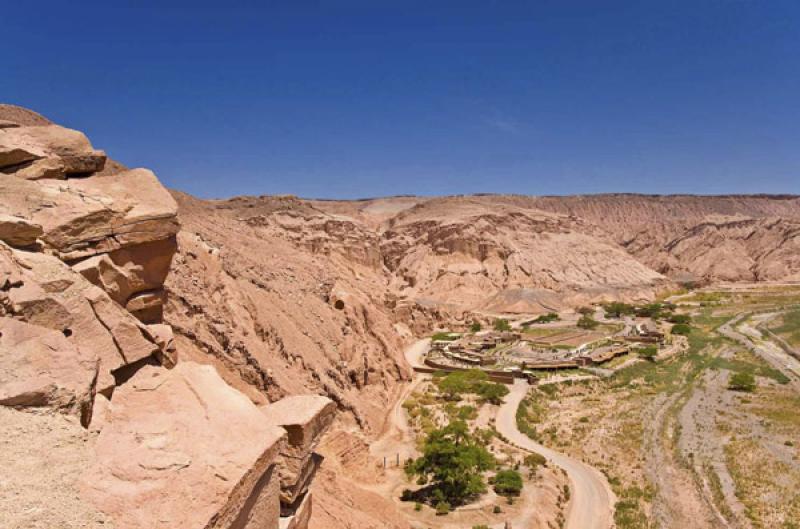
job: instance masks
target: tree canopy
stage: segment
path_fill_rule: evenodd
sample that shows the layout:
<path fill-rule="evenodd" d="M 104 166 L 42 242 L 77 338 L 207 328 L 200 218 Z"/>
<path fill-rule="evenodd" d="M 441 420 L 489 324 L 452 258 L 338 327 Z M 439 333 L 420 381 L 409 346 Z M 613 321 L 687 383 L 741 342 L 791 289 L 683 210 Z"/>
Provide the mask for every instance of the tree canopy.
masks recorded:
<path fill-rule="evenodd" d="M 445 501 L 452 505 L 460 505 L 470 498 L 485 491 L 486 487 L 481 473 L 494 468 L 495 459 L 472 434 L 464 421 L 457 420 L 442 428 L 432 431 L 425 439 L 421 456 L 406 465 L 406 473 L 410 476 L 419 476 L 421 484 L 430 482 L 434 491 L 430 496 L 440 501 Z"/>
<path fill-rule="evenodd" d="M 489 377 L 484 371 L 477 369 L 470 370 L 451 372 L 440 378 L 435 382 L 439 390 L 448 400 L 459 400 L 463 394 L 476 394 L 483 400 L 495 404 L 501 404 L 503 398 L 510 392 L 506 386 L 489 381 Z"/>

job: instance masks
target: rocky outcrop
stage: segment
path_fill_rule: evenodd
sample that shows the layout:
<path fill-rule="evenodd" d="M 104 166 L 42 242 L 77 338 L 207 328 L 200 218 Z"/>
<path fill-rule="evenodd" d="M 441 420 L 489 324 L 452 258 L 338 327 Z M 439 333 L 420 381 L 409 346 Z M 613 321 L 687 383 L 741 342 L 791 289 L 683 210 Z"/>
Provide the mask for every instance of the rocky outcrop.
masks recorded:
<path fill-rule="evenodd" d="M 302 395 L 284 398 L 277 402 L 263 407 L 262 411 L 268 422 L 281 426 L 288 432 L 287 441 L 280 453 L 279 464 L 279 473 L 281 485 L 281 501 L 285 514 L 290 515 L 297 510 L 302 501 L 321 462 L 321 457 L 314 452 L 322 435 L 333 422 L 336 407 L 330 399 L 324 397 Z"/>
<path fill-rule="evenodd" d="M 18 118 L 22 123 L 0 129 L 0 232 L 0 239 L 8 244 L 54 255 L 73 267 L 93 283 L 106 291 L 114 301 L 146 323 L 158 323 L 161 319 L 164 298 L 162 288 L 176 249 L 175 239 L 178 229 L 176 203 L 151 172 L 145 169 L 123 170 L 117 164 L 107 169 L 105 153 L 95 149 L 82 133 L 39 120 L 15 107 L 2 106 L 0 113 L 11 124 Z"/>
<path fill-rule="evenodd" d="M 177 204 L 152 173 L 144 169 L 127 170 L 94 148 L 83 134 L 51 123 L 32 112 L 0 104 L 0 386 L 0 407 L 37 416 L 58 417 L 84 427 L 93 448 L 88 471 L 81 478 L 81 501 L 73 493 L 67 503 L 58 491 L 45 491 L 33 502 L 40 515 L 12 511 L 1 516 L 8 526 L 76 527 L 68 513 L 47 499 L 69 504 L 84 520 L 91 519 L 118 529 L 172 527 L 257 529 L 306 528 L 312 511 L 309 485 L 322 459 L 312 451 L 333 418 L 336 404 L 322 396 L 299 397 L 257 409 L 264 397 L 250 399 L 226 383 L 212 366 L 180 361 L 180 345 L 170 325 L 163 323 L 164 287 L 177 246 Z M 63 442 L 86 462 L 86 451 L 75 448 L 86 440 L 83 433 L 69 429 Z M 26 435 L 0 435 L 5 452 L 20 453 Z M 289 444 L 287 429 L 295 433 L 298 427 L 305 432 L 302 445 Z M 71 493 L 79 477 L 71 465 L 65 480 Z M 279 412 L 291 408 L 299 423 Z M 270 377 L 263 375 L 261 389 L 266 391 Z M 239 344 L 237 350 L 247 359 L 249 352 Z M 51 470 L 59 473 L 69 466 L 61 464 Z M 32 479 L 49 480 L 47 471 Z M 261 376 L 267 367 L 254 364 Z M 21 465 L 3 465 L 15 471 Z"/>
<path fill-rule="evenodd" d="M 84 479 L 84 493 L 89 500 L 112 519 L 118 529 L 170 527 L 205 528 L 276 528 L 279 522 L 278 475 L 275 462 L 286 441 L 286 431 L 267 421 L 252 402 L 226 384 L 212 367 L 185 362 L 171 370 L 155 367 L 145 367 L 116 392 L 112 400 L 107 424 L 97 439 L 95 462 Z"/>
<path fill-rule="evenodd" d="M 94 149 L 87 138 L 81 132 L 50 124 L 45 125 L 8 127 L 0 129 L 0 171 L 13 173 L 18 177 L 31 180 L 48 179 L 64 179 L 70 176 L 90 174 L 103 170 L 106 160 L 105 152 Z"/>
<path fill-rule="evenodd" d="M 89 425 L 98 372 L 98 362 L 96 357 L 82 353 L 73 343 L 59 331 L 47 330 L 10 318 L 0 318 L 0 405 L 18 408 L 54 408 L 76 416 L 84 426 Z"/>

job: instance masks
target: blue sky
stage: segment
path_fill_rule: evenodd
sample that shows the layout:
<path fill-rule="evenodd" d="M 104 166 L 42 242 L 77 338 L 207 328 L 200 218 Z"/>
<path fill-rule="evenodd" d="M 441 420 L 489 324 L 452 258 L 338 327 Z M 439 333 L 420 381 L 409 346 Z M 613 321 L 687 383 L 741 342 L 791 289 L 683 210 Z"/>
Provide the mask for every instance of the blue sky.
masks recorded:
<path fill-rule="evenodd" d="M 456 194 L 481 192 L 547 194 L 614 192 L 675 193 L 800 193 L 800 2 L 726 0 L 599 2 L 428 1 L 380 2 L 316 1 L 206 3 L 199 1 L 178 3 L 7 2 L 4 6 L 0 100 L 33 108 L 60 123 L 85 131 L 96 145 L 127 165 L 153 168 L 166 185 L 205 197 L 286 193 L 309 197 L 351 198 L 400 194 Z"/>

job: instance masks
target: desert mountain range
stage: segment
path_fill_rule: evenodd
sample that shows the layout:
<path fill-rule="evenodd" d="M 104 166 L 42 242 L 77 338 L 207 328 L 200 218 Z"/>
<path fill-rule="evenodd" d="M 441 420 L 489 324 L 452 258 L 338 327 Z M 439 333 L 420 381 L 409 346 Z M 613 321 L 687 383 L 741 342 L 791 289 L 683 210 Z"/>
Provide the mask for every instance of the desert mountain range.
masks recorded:
<path fill-rule="evenodd" d="M 800 281 L 800 196 L 651 196 L 620 194 L 556 197 L 493 195 L 441 197 L 394 197 L 352 201 L 308 200 L 290 196 L 237 197 L 225 200 L 202 200 L 178 191 L 166 191 L 151 171 L 125 168 L 94 148 L 81 133 L 53 125 L 45 117 L 18 107 L 0 104 L 0 339 L 0 403 L 9 406 L 7 421 L 15 427 L 2 443 L 17 450 L 44 431 L 91 470 L 71 465 L 62 477 L 73 496 L 60 498 L 87 527 L 100 520 L 122 527 L 155 527 L 152 517 L 173 516 L 194 527 L 223 527 L 226 520 L 276 516 L 279 495 L 284 516 L 296 516 L 296 527 L 405 527 L 389 501 L 362 487 L 368 440 L 382 431 L 387 412 L 410 373 L 401 351 L 414 338 L 445 324 L 452 328 L 503 314 L 534 314 L 612 299 L 647 300 L 687 282 Z M 289 397 L 308 394 L 329 397 L 336 405 L 336 418 L 317 450 L 328 458 L 313 481 L 314 507 L 310 522 L 288 507 L 302 497 L 310 481 L 303 468 L 287 471 L 281 455 L 300 449 L 305 466 L 330 419 L 324 402 L 302 426 L 314 431 L 313 440 L 299 448 L 286 441 L 275 406 Z M 273 493 L 276 512 L 245 513 L 248 494 L 261 494 L 258 483 L 269 471 L 268 458 L 282 471 Z M 151 419 L 170 430 L 170 414 L 190 416 L 175 438 L 154 440 L 145 450 L 132 445 Z M 207 451 L 224 437 L 226 415 L 240 430 L 235 438 L 247 445 L 254 435 L 261 440 L 242 454 L 228 449 L 221 460 L 210 461 Z M 186 492 L 211 497 L 186 511 L 173 512 L 168 495 Z M 51 408 L 74 418 L 78 425 L 65 430 L 38 413 Z M 165 484 L 165 473 L 184 464 L 192 469 L 190 482 Z M 206 487 L 203 467 L 217 463 L 227 482 Z M 192 444 L 194 427 L 218 435 Z M 158 464 L 133 469 L 128 458 L 141 457 Z M 130 520 L 122 512 L 133 505 L 149 505 Z M 196 405 L 188 404 L 197 389 L 209 392 Z M 121 503 L 116 494 L 139 494 L 133 503 Z M 167 458 L 157 443 L 174 443 Z M 162 409 L 147 396 L 158 391 Z M 153 502 L 153 485 L 163 496 Z M 119 475 L 129 481 L 124 492 Z"/>

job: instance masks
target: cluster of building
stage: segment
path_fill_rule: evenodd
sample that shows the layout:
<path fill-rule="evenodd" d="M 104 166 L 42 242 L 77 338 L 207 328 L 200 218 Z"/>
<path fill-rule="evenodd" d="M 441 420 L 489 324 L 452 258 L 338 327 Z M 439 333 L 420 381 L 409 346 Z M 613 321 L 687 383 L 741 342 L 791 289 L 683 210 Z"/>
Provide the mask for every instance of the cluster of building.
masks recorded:
<path fill-rule="evenodd" d="M 432 369 L 453 370 L 479 368 L 490 374 L 534 378 L 533 370 L 559 370 L 601 365 L 617 357 L 627 354 L 634 344 L 663 344 L 665 334 L 644 323 L 628 326 L 625 331 L 613 336 L 597 332 L 578 330 L 561 333 L 554 337 L 527 337 L 521 332 L 511 331 L 456 335 L 432 342 L 431 350 L 425 359 L 426 366 Z"/>

